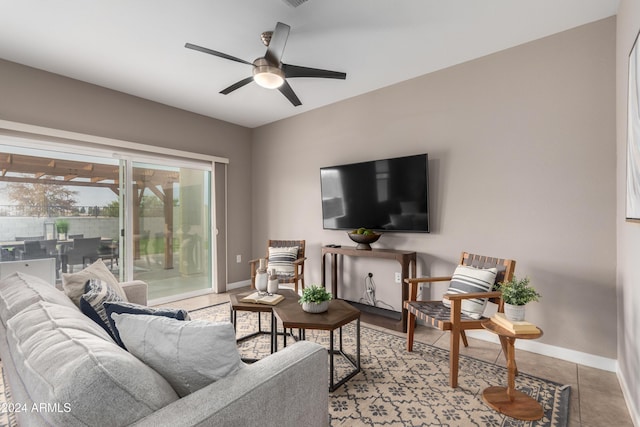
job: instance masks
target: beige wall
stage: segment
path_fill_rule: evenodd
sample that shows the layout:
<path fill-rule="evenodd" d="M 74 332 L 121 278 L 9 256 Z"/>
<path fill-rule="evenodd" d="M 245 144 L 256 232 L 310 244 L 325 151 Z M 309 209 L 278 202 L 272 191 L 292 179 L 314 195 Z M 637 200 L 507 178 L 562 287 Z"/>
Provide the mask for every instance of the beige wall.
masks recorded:
<path fill-rule="evenodd" d="M 449 274 L 461 249 L 518 260 L 516 274 L 530 276 L 544 296 L 542 302 L 529 307 L 529 317 L 545 329 L 543 343 L 609 358 L 616 358 L 616 326 L 593 313 L 613 313 L 616 309 L 616 217 L 618 232 L 619 285 L 625 304 L 620 312 L 621 334 L 617 344 L 624 376 L 638 390 L 638 343 L 632 331 L 638 331 L 638 317 L 631 308 L 640 298 L 633 285 L 639 278 L 632 258 L 640 245 L 640 226 L 621 222 L 624 170 L 619 167 L 616 174 L 614 92 L 618 94 L 618 161 L 624 158 L 625 115 L 626 55 L 638 26 L 638 6 L 630 0 L 622 0 L 618 37 L 618 91 L 614 90 L 615 19 L 607 19 L 259 128 L 254 131 L 85 83 L 0 60 L 0 119 L 215 155 L 229 158 L 229 283 L 248 279 L 247 258 L 263 255 L 266 238 L 306 238 L 308 243 L 307 283 L 320 282 L 320 246 L 329 243 L 351 244 L 343 232 L 322 230 L 319 181 L 320 166 L 426 152 L 430 155 L 432 234 L 386 234 L 376 246 L 414 250 L 419 253 L 419 274 Z M 397 267 L 391 263 L 346 260 L 344 278 L 357 297 L 365 272 L 374 272 L 380 300 L 396 305 L 399 293 L 392 279 Z M 436 298 L 444 289 L 437 286 L 429 292 Z M 234 263 L 238 253 L 244 262 Z"/>
<path fill-rule="evenodd" d="M 640 272 L 639 268 L 640 240 L 640 223 L 625 222 L 626 172 L 626 163 L 627 111 L 628 57 L 634 40 L 640 30 L 640 3 L 636 0 L 622 0 L 618 10 L 616 45 L 617 85 L 616 92 L 617 98 L 616 107 L 617 119 L 616 123 L 617 135 L 617 230 L 618 244 L 617 251 L 618 273 L 618 352 L 619 376 L 632 416 L 636 421 L 636 425 L 640 425 L 640 341 L 638 337 L 640 329 Z"/>
<path fill-rule="evenodd" d="M 375 246 L 418 251 L 420 275 L 450 275 L 461 250 L 517 260 L 516 276 L 529 276 L 543 296 L 542 302 L 530 305 L 527 317 L 545 329 L 542 343 L 612 359 L 616 359 L 616 325 L 595 313 L 616 313 L 615 174 L 615 18 L 610 18 L 341 102 L 254 130 L 252 155 L 253 255 L 262 255 L 267 238 L 305 238 L 308 244 L 307 283 L 320 283 L 320 246 L 327 243 L 351 244 L 344 232 L 322 230 L 319 176 L 319 167 L 425 152 L 429 153 L 432 234 L 386 233 Z M 399 285 L 393 284 L 393 273 L 399 269 L 391 262 L 346 259 L 343 279 L 351 295 L 361 296 L 365 274 L 372 271 L 380 300 L 399 307 Z M 429 292 L 438 298 L 445 289 L 438 285 Z"/>
<path fill-rule="evenodd" d="M 234 212 L 228 218 L 229 253 L 242 254 L 244 259 L 248 258 L 250 251 L 250 234 L 248 227 L 250 220 L 250 180 L 247 172 L 250 168 L 250 130 L 242 127 L 163 105 L 125 94 L 6 61 L 0 59 L 0 119 L 140 143 L 229 158 L 228 178 L 229 182 L 228 204 L 229 212 Z M 247 263 L 236 264 L 234 255 L 233 262 L 228 264 L 229 282 L 246 279 Z"/>

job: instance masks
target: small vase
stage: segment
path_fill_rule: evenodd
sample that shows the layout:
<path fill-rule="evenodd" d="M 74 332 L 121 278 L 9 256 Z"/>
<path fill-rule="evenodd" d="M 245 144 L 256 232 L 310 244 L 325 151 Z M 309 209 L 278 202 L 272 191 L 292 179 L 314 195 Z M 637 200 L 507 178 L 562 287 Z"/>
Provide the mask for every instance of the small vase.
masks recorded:
<path fill-rule="evenodd" d="M 278 292 L 279 288 L 279 281 L 275 269 L 272 269 L 269 278 L 267 286 L 267 291 L 269 294 L 273 294 Z"/>
<path fill-rule="evenodd" d="M 504 303 L 504 312 L 505 316 L 508 320 L 515 321 L 524 321 L 525 317 L 525 305 L 515 305 Z"/>
<path fill-rule="evenodd" d="M 330 301 L 324 301 L 320 303 L 310 302 L 304 302 L 302 303 L 302 307 L 303 311 L 310 313 L 322 313 L 328 310 L 329 302 Z"/>
<path fill-rule="evenodd" d="M 268 284 L 269 277 L 265 266 L 266 262 L 264 259 L 260 259 L 260 265 L 256 272 L 255 283 L 255 287 L 258 292 L 263 293 L 267 292 Z"/>

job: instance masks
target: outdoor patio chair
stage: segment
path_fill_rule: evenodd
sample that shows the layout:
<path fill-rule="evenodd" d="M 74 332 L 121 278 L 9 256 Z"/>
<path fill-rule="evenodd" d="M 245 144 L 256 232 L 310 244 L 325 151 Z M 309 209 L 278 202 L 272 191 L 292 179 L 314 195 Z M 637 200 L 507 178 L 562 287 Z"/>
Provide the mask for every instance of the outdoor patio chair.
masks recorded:
<path fill-rule="evenodd" d="M 17 259 L 21 260 L 38 259 L 47 257 L 47 253 L 45 251 L 41 246 L 39 241 L 32 241 L 28 240 L 24 242 L 23 248 L 17 248 L 16 253 Z"/>
<path fill-rule="evenodd" d="M 73 272 L 73 265 L 82 265 L 83 267 L 93 259 L 97 259 L 98 255 L 98 251 L 101 241 L 101 237 L 96 237 L 94 238 L 80 238 L 74 239 L 72 247 L 63 254 L 63 269 L 66 264 L 66 271 Z"/>

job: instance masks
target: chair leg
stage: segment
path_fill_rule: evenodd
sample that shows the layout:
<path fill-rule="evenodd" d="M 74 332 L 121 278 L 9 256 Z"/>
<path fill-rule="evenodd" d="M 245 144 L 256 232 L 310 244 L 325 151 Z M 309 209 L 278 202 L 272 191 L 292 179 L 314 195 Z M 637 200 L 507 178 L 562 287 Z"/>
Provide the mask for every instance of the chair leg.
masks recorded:
<path fill-rule="evenodd" d="M 459 353 L 460 341 L 460 331 L 458 327 L 454 326 L 455 327 L 451 330 L 450 339 L 450 385 L 452 388 L 456 388 L 458 384 Z"/>
<path fill-rule="evenodd" d="M 463 343 L 465 347 L 468 347 L 468 343 L 465 331 L 463 330 L 461 330 L 460 333 Z"/>
<path fill-rule="evenodd" d="M 406 348 L 409 352 L 413 351 L 413 346 L 416 316 L 409 311 L 407 318 L 407 323 Z"/>

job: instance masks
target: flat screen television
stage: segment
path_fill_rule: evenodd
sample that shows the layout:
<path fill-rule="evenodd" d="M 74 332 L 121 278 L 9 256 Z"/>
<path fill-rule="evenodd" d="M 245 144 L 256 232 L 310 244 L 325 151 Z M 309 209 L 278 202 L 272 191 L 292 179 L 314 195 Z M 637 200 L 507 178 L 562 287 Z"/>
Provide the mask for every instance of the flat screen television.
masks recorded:
<path fill-rule="evenodd" d="M 324 229 L 349 230 L 363 227 L 379 231 L 410 232 L 429 232 L 428 185 L 428 154 L 417 155 L 333 166 L 320 168 L 323 224 Z"/>

